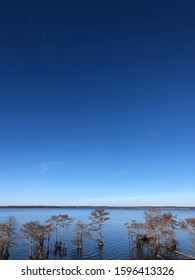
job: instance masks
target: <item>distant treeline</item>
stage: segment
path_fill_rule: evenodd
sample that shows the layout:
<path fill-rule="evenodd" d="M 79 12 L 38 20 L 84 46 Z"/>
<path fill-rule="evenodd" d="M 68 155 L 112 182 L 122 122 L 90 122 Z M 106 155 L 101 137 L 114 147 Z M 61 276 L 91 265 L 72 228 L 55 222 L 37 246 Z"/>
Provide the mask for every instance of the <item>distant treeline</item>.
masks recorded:
<path fill-rule="evenodd" d="M 66 209 L 71 208 L 80 209 L 78 208 L 85 209 L 124 209 L 163 209 L 195 209 L 195 206 L 69 206 L 45 205 L 8 205 L 6 206 L 0 206 L 0 208 L 61 208 L 59 209 L 64 208 Z"/>
<path fill-rule="evenodd" d="M 76 245 L 77 252 L 81 255 L 83 247 L 83 239 L 86 238 L 91 240 L 94 239 L 93 233 L 97 234 L 97 247 L 100 251 L 104 245 L 103 230 L 104 223 L 110 219 L 110 212 L 103 208 L 96 208 L 91 211 L 89 215 L 89 222 L 85 224 L 81 220 L 75 221 L 66 214 L 53 215 L 43 223 L 35 220 L 24 223 L 20 229 L 18 229 L 16 219 L 11 215 L 6 221 L 0 223 L 0 259 L 9 259 L 10 255 L 10 246 L 17 246 L 17 239 L 23 239 L 27 242 L 28 246 L 27 258 L 40 260 L 49 258 L 49 254 L 52 253 L 61 257 L 67 254 L 66 230 L 71 226 L 73 234 L 70 241 Z M 170 259 L 174 258 L 174 254 L 179 254 L 188 259 L 195 259 L 195 256 L 188 255 L 178 251 L 176 249 L 178 241 L 175 238 L 175 232 L 179 229 L 188 233 L 191 238 L 192 245 L 195 249 L 195 218 L 186 218 L 185 220 L 177 221 L 177 215 L 173 215 L 171 212 L 161 212 L 161 208 L 148 208 L 148 206 L 144 214 L 145 221 L 141 224 L 135 220 L 125 223 L 128 239 L 127 246 L 129 250 L 129 258 L 140 259 Z M 51 239 L 55 241 L 51 245 Z"/>

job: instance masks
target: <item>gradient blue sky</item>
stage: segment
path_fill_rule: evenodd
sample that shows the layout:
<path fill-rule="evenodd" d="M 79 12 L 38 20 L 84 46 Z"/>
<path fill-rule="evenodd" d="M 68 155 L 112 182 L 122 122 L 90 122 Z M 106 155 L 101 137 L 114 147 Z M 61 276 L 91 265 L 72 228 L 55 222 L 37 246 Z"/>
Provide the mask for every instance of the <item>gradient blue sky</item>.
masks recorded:
<path fill-rule="evenodd" d="M 161 1 L 129 0 L 120 1 L 110 0 L 57 0 L 53 1 L 19 0 L 17 1 L 1 1 L 0 54 L 1 58 L 0 119 L 0 205 L 178 205 L 195 206 L 195 16 L 195 1 L 165 0 Z"/>

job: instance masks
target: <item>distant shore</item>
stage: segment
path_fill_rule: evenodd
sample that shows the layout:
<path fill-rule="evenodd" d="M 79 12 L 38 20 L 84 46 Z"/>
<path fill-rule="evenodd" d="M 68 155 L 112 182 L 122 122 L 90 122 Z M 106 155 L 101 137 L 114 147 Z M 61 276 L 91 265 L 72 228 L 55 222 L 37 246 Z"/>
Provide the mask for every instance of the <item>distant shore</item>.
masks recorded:
<path fill-rule="evenodd" d="M 169 209 L 195 209 L 195 206 L 108 206 L 104 205 L 100 206 L 92 206 L 94 205 L 88 206 L 65 206 L 47 205 L 12 205 L 9 205 L 5 206 L 0 206 L 0 210 L 2 208 L 76 208 L 74 209 L 80 208 L 87 209 L 96 208 L 113 209 L 145 209 L 152 208 Z"/>

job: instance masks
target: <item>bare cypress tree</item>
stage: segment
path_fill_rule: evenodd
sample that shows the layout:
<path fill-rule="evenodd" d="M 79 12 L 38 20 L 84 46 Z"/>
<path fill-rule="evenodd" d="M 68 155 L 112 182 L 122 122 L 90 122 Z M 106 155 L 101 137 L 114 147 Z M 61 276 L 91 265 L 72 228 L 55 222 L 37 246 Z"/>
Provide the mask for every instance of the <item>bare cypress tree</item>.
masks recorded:
<path fill-rule="evenodd" d="M 50 242 L 51 234 L 53 230 L 51 224 L 46 224 L 45 227 L 45 238 L 47 241 L 47 245 L 46 258 L 48 258 L 50 251 Z"/>
<path fill-rule="evenodd" d="M 67 215 L 68 214 L 62 214 L 64 215 L 60 215 L 58 222 L 59 222 L 59 225 L 61 229 L 60 243 L 65 245 L 64 241 L 63 243 L 64 239 L 64 235 L 65 229 L 71 225 L 73 221 L 74 220 Z"/>
<path fill-rule="evenodd" d="M 145 227 L 143 223 L 139 223 L 134 220 L 133 219 L 131 223 L 125 223 L 125 225 L 128 230 L 129 245 L 132 246 L 133 246 L 133 236 L 136 236 L 136 246 L 139 247 L 140 247 L 140 241 L 139 237 L 143 235 Z"/>
<path fill-rule="evenodd" d="M 2 256 L 4 251 L 4 223 L 0 223 L 0 256 Z"/>
<path fill-rule="evenodd" d="M 30 222 L 28 222 L 22 225 L 21 231 L 22 233 L 22 238 L 27 242 L 29 246 L 29 250 L 28 255 L 29 259 L 33 259 L 33 255 L 34 239 L 34 230 L 36 222 L 32 221 Z"/>
<path fill-rule="evenodd" d="M 73 230 L 75 233 L 75 234 L 72 239 L 71 241 L 72 243 L 76 243 L 77 244 L 77 248 L 80 252 L 83 248 L 83 239 L 84 237 L 90 239 L 92 239 L 92 237 L 89 231 L 89 225 L 85 224 L 83 224 L 80 220 L 75 224 L 75 228 L 74 226 Z"/>
<path fill-rule="evenodd" d="M 191 235 L 195 237 L 195 218 L 187 218 L 181 222 L 181 228 L 185 230 Z"/>
<path fill-rule="evenodd" d="M 26 241 L 29 245 L 29 259 L 33 259 L 34 258 L 39 259 L 43 259 L 44 257 L 44 240 L 46 239 L 46 235 L 48 239 L 48 228 L 46 225 L 42 225 L 38 222 L 40 221 L 32 221 L 22 225 L 21 232 L 23 233 L 22 238 L 26 240 Z M 34 251 L 34 257 L 33 254 L 33 249 Z"/>
<path fill-rule="evenodd" d="M 128 237 L 129 253 L 129 257 L 143 258 L 143 250 L 144 250 L 143 246 L 144 242 L 143 244 L 145 230 L 145 226 L 143 223 L 139 223 L 135 220 L 132 220 L 131 223 L 125 223 L 125 225 L 128 230 Z"/>
<path fill-rule="evenodd" d="M 89 217 L 89 218 L 91 221 L 90 226 L 92 231 L 98 232 L 98 246 L 101 247 L 104 245 L 103 240 L 102 231 L 103 225 L 106 221 L 110 219 L 109 216 L 111 214 L 103 209 L 94 209 L 96 210 L 92 211 Z"/>
<path fill-rule="evenodd" d="M 156 208 L 152 208 L 147 211 L 145 211 L 145 227 L 149 235 L 150 237 L 151 235 L 152 240 L 151 244 L 153 248 L 154 253 L 158 258 L 160 255 L 160 251 L 159 253 L 160 247 L 159 248 L 160 242 L 160 217 L 161 213 L 160 209 Z"/>
<path fill-rule="evenodd" d="M 9 251 L 10 245 L 11 245 L 15 244 L 18 237 L 17 232 L 17 224 L 15 219 L 13 216 L 9 216 L 5 222 L 0 224 L 0 252 L 3 256 L 4 259 L 8 259 L 10 255 Z"/>
<path fill-rule="evenodd" d="M 152 236 L 153 242 L 154 254 L 155 252 L 160 259 L 161 250 L 164 250 L 164 254 L 166 258 L 168 255 L 168 251 L 171 249 L 176 249 L 175 230 L 176 230 L 178 226 L 178 222 L 176 220 L 177 215 L 173 215 L 171 212 L 165 213 L 161 213 L 160 209 L 156 208 L 158 209 L 149 209 L 149 210 L 145 212 L 145 227 L 148 232 L 148 234 Z"/>
<path fill-rule="evenodd" d="M 191 243 L 194 248 L 195 248 L 195 218 L 186 218 L 186 219 L 181 221 L 180 224 L 181 229 L 185 230 L 188 234 L 189 234 Z"/>
<path fill-rule="evenodd" d="M 177 215 L 174 215 L 170 212 L 166 213 L 164 213 L 159 216 L 160 223 L 160 227 L 161 241 L 166 251 L 168 247 L 169 247 L 176 249 L 175 232 L 176 227 L 177 229 L 178 223 L 176 220 Z"/>
<path fill-rule="evenodd" d="M 54 246 L 55 248 L 55 252 L 59 247 L 59 225 L 61 220 L 61 216 L 60 214 L 58 215 L 53 215 L 45 222 L 48 223 L 49 223 L 54 231 L 55 231 L 55 242 Z"/>
<path fill-rule="evenodd" d="M 65 228 L 69 227 L 73 221 L 72 217 L 71 219 L 67 214 L 61 214 L 57 215 L 54 215 L 49 218 L 49 219 L 45 222 L 51 226 L 51 227 L 55 232 L 55 238 L 54 251 L 56 254 L 59 249 L 59 251 L 63 250 L 63 252 L 66 248 L 66 246 L 64 240 Z"/>

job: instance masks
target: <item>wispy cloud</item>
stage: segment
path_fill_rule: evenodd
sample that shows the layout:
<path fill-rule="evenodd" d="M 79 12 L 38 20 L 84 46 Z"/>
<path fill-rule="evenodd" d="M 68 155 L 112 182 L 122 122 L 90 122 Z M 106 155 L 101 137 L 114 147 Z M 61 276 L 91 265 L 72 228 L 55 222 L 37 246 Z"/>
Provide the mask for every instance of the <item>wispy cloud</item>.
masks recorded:
<path fill-rule="evenodd" d="M 41 173 L 45 173 L 52 169 L 53 168 L 60 165 L 64 164 L 64 161 L 46 161 L 48 162 L 44 162 L 40 164 L 40 169 Z"/>
<path fill-rule="evenodd" d="M 118 176 L 128 173 L 130 171 L 128 169 L 124 169 L 122 170 L 121 170 L 117 172 L 116 173 L 117 177 Z"/>

